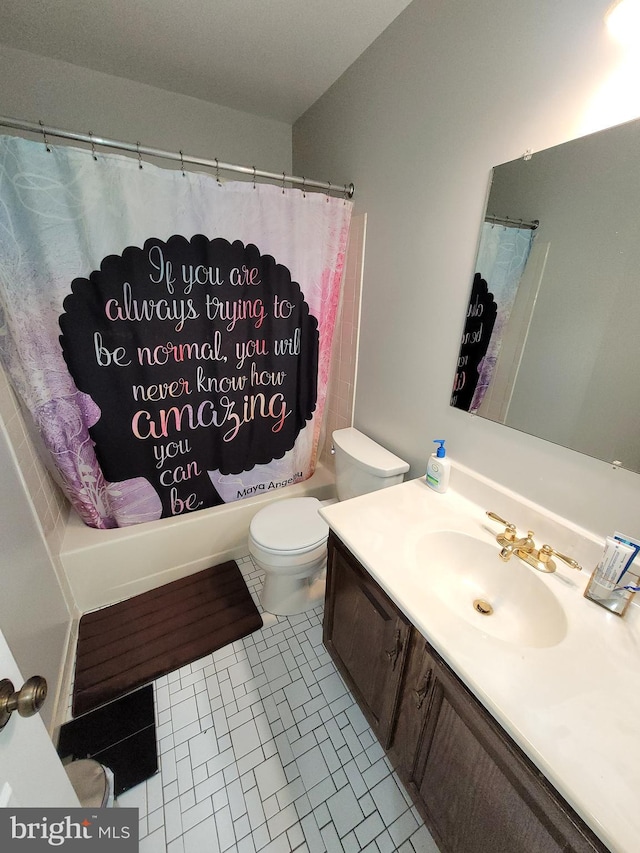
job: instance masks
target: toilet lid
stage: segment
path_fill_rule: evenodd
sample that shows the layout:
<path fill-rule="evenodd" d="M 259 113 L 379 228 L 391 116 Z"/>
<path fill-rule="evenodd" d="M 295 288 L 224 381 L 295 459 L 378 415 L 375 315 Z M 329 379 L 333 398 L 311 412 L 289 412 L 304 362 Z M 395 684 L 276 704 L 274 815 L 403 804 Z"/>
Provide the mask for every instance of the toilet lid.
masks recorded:
<path fill-rule="evenodd" d="M 276 502 L 259 511 L 254 517 L 250 525 L 250 533 L 257 544 L 269 549 L 287 551 L 301 550 L 317 546 L 328 538 L 329 527 L 317 512 L 321 505 L 316 498 L 307 497 L 305 498 L 291 498 Z"/>

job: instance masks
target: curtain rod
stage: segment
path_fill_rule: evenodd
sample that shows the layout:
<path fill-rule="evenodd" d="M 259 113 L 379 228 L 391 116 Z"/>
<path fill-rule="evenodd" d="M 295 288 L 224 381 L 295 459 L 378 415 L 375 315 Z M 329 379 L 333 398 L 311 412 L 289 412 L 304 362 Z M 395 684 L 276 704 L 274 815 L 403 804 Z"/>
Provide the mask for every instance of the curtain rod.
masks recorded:
<path fill-rule="evenodd" d="M 484 221 L 493 224 L 532 230 L 536 230 L 539 226 L 539 220 L 533 220 L 528 222 L 521 220 L 523 219 L 516 220 L 506 217 L 500 217 L 487 214 Z"/>
<path fill-rule="evenodd" d="M 204 166 L 224 171 L 240 173 L 254 178 L 262 178 L 301 186 L 303 190 L 309 188 L 322 189 L 328 193 L 333 192 L 352 198 L 355 191 L 354 184 L 340 185 L 308 179 L 303 176 L 295 176 L 261 170 L 251 167 L 227 163 L 216 159 L 212 160 L 140 145 L 96 136 L 91 132 L 87 134 L 69 131 L 37 123 L 0 116 L 0 126 L 42 134 L 46 142 L 47 136 L 51 136 L 83 142 L 93 146 L 97 145 L 131 152 L 141 156 L 149 156 L 167 159 L 179 162 L 183 165 L 187 164 Z"/>

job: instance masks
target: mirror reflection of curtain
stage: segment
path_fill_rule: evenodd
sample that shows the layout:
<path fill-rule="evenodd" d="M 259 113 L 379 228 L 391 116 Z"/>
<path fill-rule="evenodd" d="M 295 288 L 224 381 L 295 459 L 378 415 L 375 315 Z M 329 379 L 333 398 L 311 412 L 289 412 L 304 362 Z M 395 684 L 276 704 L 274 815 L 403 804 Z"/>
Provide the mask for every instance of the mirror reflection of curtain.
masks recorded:
<path fill-rule="evenodd" d="M 529 229 L 484 223 L 482 229 L 481 237 L 476 267 L 476 272 L 485 280 L 497 306 L 497 315 L 486 353 L 478 368 L 478 380 L 469 411 L 475 414 L 480 406 L 493 376 L 496 364 L 500 351 L 504 328 L 510 316 L 523 272 L 527 262 L 535 233 Z"/>

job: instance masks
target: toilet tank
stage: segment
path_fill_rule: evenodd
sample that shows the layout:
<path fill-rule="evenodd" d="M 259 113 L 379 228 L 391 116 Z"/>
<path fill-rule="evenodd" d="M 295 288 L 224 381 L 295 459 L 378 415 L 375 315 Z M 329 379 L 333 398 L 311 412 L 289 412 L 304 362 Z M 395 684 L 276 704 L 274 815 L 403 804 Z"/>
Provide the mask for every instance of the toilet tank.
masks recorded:
<path fill-rule="evenodd" d="M 353 427 L 334 431 L 332 435 L 334 451 L 337 496 L 340 501 L 401 483 L 410 465 Z"/>

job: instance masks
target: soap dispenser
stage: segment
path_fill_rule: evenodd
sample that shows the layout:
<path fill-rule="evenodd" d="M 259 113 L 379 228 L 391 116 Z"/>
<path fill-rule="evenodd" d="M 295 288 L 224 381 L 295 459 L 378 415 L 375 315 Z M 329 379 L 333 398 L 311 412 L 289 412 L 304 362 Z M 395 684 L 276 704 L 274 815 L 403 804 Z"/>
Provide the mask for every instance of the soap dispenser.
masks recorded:
<path fill-rule="evenodd" d="M 429 487 L 440 493 L 445 493 L 448 487 L 450 472 L 450 461 L 446 457 L 445 444 L 445 440 L 433 440 L 439 447 L 430 457 L 428 461 L 426 476 L 426 482 Z"/>

